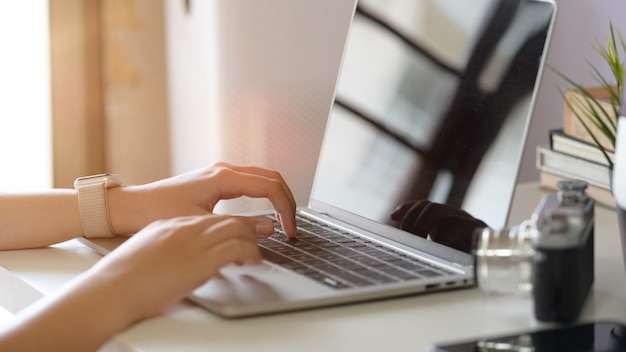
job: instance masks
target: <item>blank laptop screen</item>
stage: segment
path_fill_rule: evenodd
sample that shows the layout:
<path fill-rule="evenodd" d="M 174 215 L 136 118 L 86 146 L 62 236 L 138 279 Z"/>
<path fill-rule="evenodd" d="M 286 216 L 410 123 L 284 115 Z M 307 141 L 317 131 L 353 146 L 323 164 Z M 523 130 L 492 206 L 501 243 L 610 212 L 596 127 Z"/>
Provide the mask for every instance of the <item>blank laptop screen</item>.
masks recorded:
<path fill-rule="evenodd" d="M 534 98 L 554 9 L 553 3 L 524 0 L 361 0 L 358 5 L 350 32 L 334 104 L 328 123 L 312 196 L 314 201 L 377 221 L 394 225 L 389 216 L 400 203 L 411 200 L 426 199 L 464 209 L 493 228 L 505 226 L 519 168 Z"/>

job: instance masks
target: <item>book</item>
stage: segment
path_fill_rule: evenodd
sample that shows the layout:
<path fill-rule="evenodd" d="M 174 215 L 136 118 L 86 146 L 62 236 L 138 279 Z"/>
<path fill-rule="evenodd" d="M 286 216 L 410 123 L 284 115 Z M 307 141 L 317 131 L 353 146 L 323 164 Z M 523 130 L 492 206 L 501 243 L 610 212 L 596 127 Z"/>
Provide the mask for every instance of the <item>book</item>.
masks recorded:
<path fill-rule="evenodd" d="M 594 186 L 606 189 L 610 189 L 610 171 L 608 166 L 596 163 L 591 161 L 555 151 L 543 146 L 537 146 L 536 165 L 539 170 L 548 172 L 571 179 L 577 179 L 585 181 Z"/>
<path fill-rule="evenodd" d="M 563 129 L 554 129 L 549 131 L 550 143 L 550 148 L 555 151 L 574 156 L 579 158 L 588 160 L 608 167 L 608 162 L 603 154 L 595 145 L 573 137 L 563 132 Z M 615 159 L 615 152 L 607 151 L 609 157 L 613 162 Z"/>
<path fill-rule="evenodd" d="M 589 184 L 586 190 L 587 194 L 595 200 L 597 204 L 600 204 L 612 208 L 616 208 L 616 203 L 614 198 L 610 190 L 605 188 L 599 187 Z M 550 173 L 546 171 L 540 171 L 540 188 L 544 190 L 553 192 L 558 190 L 557 186 L 558 182 L 572 179 L 567 177 Z"/>
<path fill-rule="evenodd" d="M 581 94 L 579 90 L 570 89 L 565 92 L 565 98 L 564 119 L 563 130 L 565 134 L 594 145 L 595 143 L 591 136 L 587 131 L 577 116 L 575 112 L 584 119 L 587 114 L 587 109 L 585 101 L 585 97 Z M 603 106 L 605 110 L 609 112 L 609 117 L 616 122 L 616 117 L 609 97 L 609 93 L 604 87 L 592 87 L 587 89 L 598 103 Z M 585 121 L 585 123 L 589 128 L 600 144 L 607 150 L 613 151 L 614 147 L 607 137 L 592 123 Z"/>

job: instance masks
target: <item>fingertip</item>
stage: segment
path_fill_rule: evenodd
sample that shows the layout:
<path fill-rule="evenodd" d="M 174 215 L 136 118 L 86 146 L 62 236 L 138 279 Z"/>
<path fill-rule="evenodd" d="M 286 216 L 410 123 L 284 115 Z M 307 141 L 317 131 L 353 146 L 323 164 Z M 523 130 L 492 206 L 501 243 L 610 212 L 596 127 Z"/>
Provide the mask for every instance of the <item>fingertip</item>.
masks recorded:
<path fill-rule="evenodd" d="M 294 221 L 290 225 L 285 227 L 286 228 L 290 229 L 289 231 L 285 231 L 285 232 L 289 238 L 296 238 L 297 236 L 297 227 Z"/>
<path fill-rule="evenodd" d="M 296 223 L 295 214 L 292 210 L 289 215 L 285 216 L 285 213 L 281 214 L 278 210 L 275 214 L 277 220 L 280 224 L 284 233 L 290 238 L 297 238 L 297 230 Z"/>

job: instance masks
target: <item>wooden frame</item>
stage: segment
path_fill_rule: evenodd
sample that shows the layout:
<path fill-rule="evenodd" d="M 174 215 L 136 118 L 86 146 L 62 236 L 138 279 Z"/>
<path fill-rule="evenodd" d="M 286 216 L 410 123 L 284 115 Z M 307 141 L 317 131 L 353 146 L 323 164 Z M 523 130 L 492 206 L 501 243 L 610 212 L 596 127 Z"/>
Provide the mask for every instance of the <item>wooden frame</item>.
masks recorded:
<path fill-rule="evenodd" d="M 49 4 L 50 18 L 50 34 L 51 68 L 53 174 L 55 187 L 71 187 L 74 178 L 82 175 L 105 172 L 104 151 L 103 119 L 101 74 L 100 15 L 99 2 L 79 0 L 51 0 Z"/>
<path fill-rule="evenodd" d="M 73 180 L 79 176 L 103 172 L 122 173 L 127 183 L 143 183 L 170 176 L 164 6 L 162 1 L 148 0 L 49 0 L 52 97 L 53 163 L 55 187 L 72 187 Z"/>

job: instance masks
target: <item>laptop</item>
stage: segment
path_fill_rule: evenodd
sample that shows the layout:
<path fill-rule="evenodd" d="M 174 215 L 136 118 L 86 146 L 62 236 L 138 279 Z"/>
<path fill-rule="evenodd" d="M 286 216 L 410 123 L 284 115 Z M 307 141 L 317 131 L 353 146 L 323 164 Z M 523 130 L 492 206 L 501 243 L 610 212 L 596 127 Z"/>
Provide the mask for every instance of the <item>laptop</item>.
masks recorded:
<path fill-rule="evenodd" d="M 436 242 L 431 234 L 423 237 L 402 229 L 391 215 L 398 206 L 425 200 L 467 213 L 496 229 L 506 225 L 534 103 L 555 18 L 555 2 L 542 0 L 361 0 L 355 6 L 308 206 L 298 208 L 298 240 L 287 239 L 276 222 L 277 232 L 269 238 L 260 240 L 259 245 L 265 259 L 262 265 L 226 266 L 214 277 L 191 293 L 188 298 L 216 314 L 226 317 L 241 317 L 313 308 L 449 290 L 475 286 L 471 253 Z M 125 240 L 121 237 L 110 239 L 80 239 L 104 256 Z M 455 237 L 454 219 L 442 218 L 435 226 Z M 253 215 L 273 217 L 270 213 Z"/>

